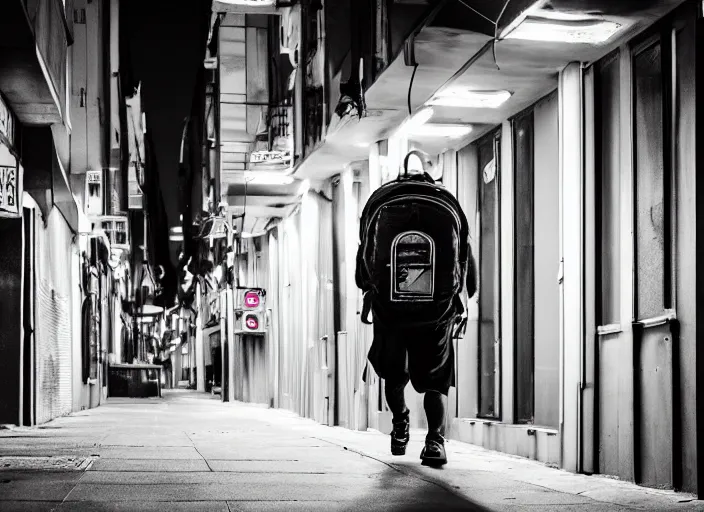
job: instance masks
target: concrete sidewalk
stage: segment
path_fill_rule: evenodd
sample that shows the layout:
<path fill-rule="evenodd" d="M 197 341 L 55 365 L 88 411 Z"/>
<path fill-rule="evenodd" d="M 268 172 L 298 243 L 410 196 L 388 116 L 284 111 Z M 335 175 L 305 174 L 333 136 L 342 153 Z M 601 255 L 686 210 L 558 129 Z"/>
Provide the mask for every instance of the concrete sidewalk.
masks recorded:
<path fill-rule="evenodd" d="M 421 467 L 419 458 L 424 432 L 414 432 L 406 457 L 391 457 L 388 436 L 375 432 L 358 432 L 322 426 L 289 413 L 243 404 L 224 404 L 209 395 L 174 391 L 157 400 L 112 400 L 100 408 L 61 418 L 41 427 L 0 430 L 0 511 L 88 510 L 144 511 L 357 510 L 438 510 L 549 511 L 704 510 L 704 504 L 687 495 L 645 489 L 611 479 L 570 474 L 540 464 L 452 441 L 447 445 L 450 462 L 442 471 Z"/>

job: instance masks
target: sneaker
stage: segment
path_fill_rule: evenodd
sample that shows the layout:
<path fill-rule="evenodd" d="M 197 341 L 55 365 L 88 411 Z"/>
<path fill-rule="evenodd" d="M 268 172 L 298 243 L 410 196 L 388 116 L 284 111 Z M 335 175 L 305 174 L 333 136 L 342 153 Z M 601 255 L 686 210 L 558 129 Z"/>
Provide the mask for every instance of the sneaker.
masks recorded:
<path fill-rule="evenodd" d="M 444 446 L 444 438 L 441 436 L 428 436 L 426 438 L 425 445 L 421 453 L 420 457 L 422 461 L 422 465 L 434 467 L 440 467 L 447 464 L 447 458 Z"/>
<path fill-rule="evenodd" d="M 406 448 L 410 438 L 409 431 L 409 423 L 410 425 L 408 414 L 401 420 L 393 423 L 393 429 L 391 435 L 391 453 L 398 456 L 405 455 L 406 451 Z"/>

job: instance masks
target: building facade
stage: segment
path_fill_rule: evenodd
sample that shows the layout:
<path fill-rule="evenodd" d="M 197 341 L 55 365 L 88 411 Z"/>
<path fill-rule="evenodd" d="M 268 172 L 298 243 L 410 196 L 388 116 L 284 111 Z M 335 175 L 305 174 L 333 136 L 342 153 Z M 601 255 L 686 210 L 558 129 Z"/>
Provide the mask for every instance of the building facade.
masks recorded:
<path fill-rule="evenodd" d="M 468 328 L 463 338 L 455 341 L 457 385 L 450 393 L 449 437 L 553 464 L 574 472 L 613 475 L 648 486 L 702 492 L 701 377 L 697 339 L 697 172 L 700 129 L 697 101 L 702 9 L 698 2 L 646 2 L 634 9 L 596 1 L 580 11 L 557 2 L 516 2 L 505 12 L 484 2 L 470 2 L 473 11 L 457 2 L 417 3 L 369 1 L 359 9 L 348 2 L 301 3 L 279 8 L 269 21 L 280 29 L 279 52 L 292 57 L 291 87 L 294 131 L 291 177 L 308 181 L 294 209 L 267 213 L 263 206 L 282 208 L 284 192 L 264 193 L 253 187 L 247 195 L 253 216 L 269 218 L 264 234 L 243 240 L 239 257 L 247 260 L 246 284 L 268 289 L 269 323 L 261 351 L 244 356 L 261 362 L 259 375 L 243 374 L 234 381 L 261 389 L 249 399 L 285 408 L 329 425 L 390 431 L 390 416 L 383 399 L 383 383 L 364 365 L 373 334 L 360 320 L 362 298 L 353 281 L 359 219 L 365 201 L 376 188 L 397 176 L 407 151 L 420 148 L 435 157 L 436 178 L 458 197 L 470 222 L 472 250 L 478 260 L 479 294 L 467 301 Z M 413 427 L 425 426 L 421 398 L 408 388 Z M 242 205 L 242 192 L 230 191 L 228 201 Z"/>
<path fill-rule="evenodd" d="M 118 13 L 118 1 L 87 2 L 83 1 L 26 0 L 3 4 L 2 24 L 8 35 L 3 45 L 0 78 L 2 122 L 2 192 L 0 202 L 0 222 L 5 253 L 0 266 L 3 328 L 0 349 L 4 379 L 0 423 L 32 426 L 69 413 L 98 405 L 106 396 L 106 371 L 109 354 L 116 351 L 112 332 L 121 307 L 116 291 L 125 275 L 116 247 L 129 248 L 129 241 L 101 221 L 103 215 L 120 213 L 121 176 L 110 170 L 120 162 L 119 137 L 114 144 L 113 128 L 119 132 L 120 122 L 112 107 L 118 104 L 111 75 L 116 50 L 115 27 L 111 41 L 110 28 Z"/>

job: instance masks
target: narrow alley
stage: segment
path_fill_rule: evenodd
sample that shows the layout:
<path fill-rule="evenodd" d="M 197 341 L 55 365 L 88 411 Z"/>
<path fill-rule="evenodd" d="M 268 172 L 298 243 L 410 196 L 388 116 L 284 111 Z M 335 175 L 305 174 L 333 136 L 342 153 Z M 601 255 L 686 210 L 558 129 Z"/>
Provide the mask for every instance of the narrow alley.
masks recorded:
<path fill-rule="evenodd" d="M 190 391 L 170 391 L 161 399 L 112 399 L 99 408 L 58 419 L 38 428 L 17 428 L 0 431 L 0 510 L 4 512 L 57 510 L 88 511 L 290 511 L 445 510 L 569 512 L 578 510 L 589 512 L 704 510 L 704 504 L 690 504 L 694 497 L 670 492 L 648 490 L 615 480 L 575 475 L 537 463 L 456 442 L 447 444 L 452 464 L 446 471 L 422 467 L 418 460 L 423 432 L 414 432 L 407 456 L 398 458 L 388 454 L 388 437 L 377 432 L 354 432 L 346 429 L 325 427 L 288 413 L 248 404 L 224 404 L 207 394 Z"/>
<path fill-rule="evenodd" d="M 704 313 L 704 178 L 704 2 L 696 0 L 5 0 L 0 3 L 0 344 L 0 510 L 298 510 L 704 511 L 704 337 L 699 344 L 698 321 Z"/>

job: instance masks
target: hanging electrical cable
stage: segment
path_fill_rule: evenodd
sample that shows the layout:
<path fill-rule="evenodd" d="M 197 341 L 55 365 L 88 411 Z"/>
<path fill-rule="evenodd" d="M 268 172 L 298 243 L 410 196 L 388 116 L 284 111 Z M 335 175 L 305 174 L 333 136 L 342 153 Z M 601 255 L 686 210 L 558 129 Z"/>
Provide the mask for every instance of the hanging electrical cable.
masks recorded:
<path fill-rule="evenodd" d="M 491 20 L 490 18 L 479 11 L 473 7 L 464 0 L 457 0 L 465 7 L 485 20 L 491 23 L 494 27 L 494 36 L 492 46 L 492 51 L 494 62 L 496 66 L 497 70 L 501 70 L 497 60 L 496 53 L 496 46 L 498 42 L 498 30 L 499 24 L 511 0 L 506 0 L 498 16 L 496 21 Z"/>
<path fill-rule="evenodd" d="M 499 24 L 505 12 L 511 1 L 512 0 L 506 0 L 502 9 L 500 12 L 498 17 L 495 23 L 495 28 L 493 44 L 493 54 L 494 62 L 498 70 L 500 70 L 500 66 L 498 64 L 496 50 L 497 45 L 498 41 L 498 36 Z"/>
<path fill-rule="evenodd" d="M 412 113 L 411 99 L 412 89 L 416 72 L 419 66 L 417 62 L 414 65 L 409 85 L 407 101 L 408 105 L 408 109 L 409 117 Z"/>

